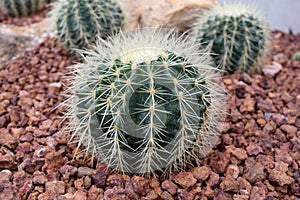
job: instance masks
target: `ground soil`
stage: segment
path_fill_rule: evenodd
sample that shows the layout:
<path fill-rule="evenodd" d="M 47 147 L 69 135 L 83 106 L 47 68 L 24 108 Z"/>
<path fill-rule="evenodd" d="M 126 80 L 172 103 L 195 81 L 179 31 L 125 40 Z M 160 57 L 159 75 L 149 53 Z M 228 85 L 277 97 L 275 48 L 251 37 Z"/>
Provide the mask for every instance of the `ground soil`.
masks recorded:
<path fill-rule="evenodd" d="M 76 62 L 50 38 L 40 45 L 11 61 L 4 63 L 0 69 L 0 199 L 40 199 L 158 199 L 214 199 L 218 200 L 235 199 L 265 199 L 269 200 L 282 199 L 300 200 L 300 62 L 292 61 L 292 57 L 295 52 L 300 50 L 300 35 L 285 34 L 279 31 L 274 31 L 271 57 L 269 63 L 273 61 L 283 67 L 276 75 L 266 76 L 260 73 L 251 75 L 245 74 L 230 75 L 223 78 L 223 83 L 230 95 L 227 108 L 228 112 L 222 134 L 217 145 L 205 158 L 201 159 L 198 167 L 191 167 L 164 180 L 157 176 L 147 179 L 139 176 L 118 174 L 109 170 L 103 165 L 96 166 L 89 157 L 84 160 L 85 152 L 80 152 L 75 155 L 76 144 L 67 144 L 71 136 L 61 131 L 66 123 L 61 123 L 62 109 L 54 109 L 64 99 L 62 95 L 65 88 L 61 83 L 62 76 L 69 71 L 67 67 Z"/>

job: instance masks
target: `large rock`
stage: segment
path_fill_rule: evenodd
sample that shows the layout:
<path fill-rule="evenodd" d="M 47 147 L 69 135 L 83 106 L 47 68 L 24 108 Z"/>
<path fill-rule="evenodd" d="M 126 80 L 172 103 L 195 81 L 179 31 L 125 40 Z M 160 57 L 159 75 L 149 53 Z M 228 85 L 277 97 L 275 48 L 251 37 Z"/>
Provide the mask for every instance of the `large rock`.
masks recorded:
<path fill-rule="evenodd" d="M 47 18 L 42 21 L 28 26 L 20 26 L 0 24 L 0 64 L 5 61 L 11 59 L 15 56 L 22 53 L 27 49 L 31 49 L 39 43 L 43 41 L 46 37 L 54 35 L 53 20 L 49 18 Z"/>
<path fill-rule="evenodd" d="M 119 0 L 125 14 L 125 22 L 126 20 L 125 29 L 126 31 L 133 30 L 138 27 L 153 27 L 176 28 L 182 32 L 187 30 L 194 23 L 196 18 L 203 12 L 203 10 L 207 9 L 211 6 L 219 4 L 217 0 L 154 0 Z"/>

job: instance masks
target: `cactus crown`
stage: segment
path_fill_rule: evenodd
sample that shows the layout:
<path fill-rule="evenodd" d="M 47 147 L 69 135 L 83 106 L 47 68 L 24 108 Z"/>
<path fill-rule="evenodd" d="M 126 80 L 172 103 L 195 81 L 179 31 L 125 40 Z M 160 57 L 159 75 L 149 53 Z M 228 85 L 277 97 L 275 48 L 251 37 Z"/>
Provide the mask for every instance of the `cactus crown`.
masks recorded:
<path fill-rule="evenodd" d="M 5 14 L 13 17 L 17 17 L 28 16 L 32 14 L 36 13 L 42 9 L 48 1 L 49 0 L 0 0 L 0 8 Z"/>
<path fill-rule="evenodd" d="M 208 51 L 212 53 L 214 59 L 217 64 L 224 72 L 224 74 L 231 74 L 237 72 L 252 72 L 257 70 L 258 65 L 262 63 L 266 58 L 268 51 L 270 32 L 267 25 L 254 8 L 241 5 L 221 5 L 213 7 L 202 15 L 193 27 L 193 33 L 202 45 L 205 46 Z"/>
<path fill-rule="evenodd" d="M 83 144 L 95 156 L 112 168 L 123 172 L 145 174 L 150 174 L 158 171 L 167 172 L 179 170 L 187 164 L 191 158 L 198 158 L 199 154 L 204 155 L 213 144 L 220 132 L 218 131 L 220 119 L 223 113 L 224 93 L 220 86 L 214 81 L 217 76 L 209 59 L 209 55 L 199 52 L 198 47 L 191 41 L 176 38 L 174 34 L 169 33 L 165 35 L 158 31 L 139 31 L 127 36 L 120 34 L 106 42 L 102 40 L 97 45 L 95 51 L 82 51 L 86 63 L 75 67 L 75 77 L 71 78 L 73 84 L 69 88 L 68 98 L 62 105 L 68 106 L 68 111 L 65 117 L 71 119 L 68 128 L 77 139 L 79 145 Z"/>
<path fill-rule="evenodd" d="M 66 45 L 68 49 L 76 48 L 80 49 L 87 48 L 92 45 L 95 41 L 97 35 L 104 39 L 110 35 L 117 33 L 121 29 L 123 21 L 123 15 L 121 9 L 115 0 L 61 0 L 54 4 L 54 8 L 51 12 L 52 17 L 54 17 L 56 21 L 56 25 L 57 33 L 61 42 Z"/>

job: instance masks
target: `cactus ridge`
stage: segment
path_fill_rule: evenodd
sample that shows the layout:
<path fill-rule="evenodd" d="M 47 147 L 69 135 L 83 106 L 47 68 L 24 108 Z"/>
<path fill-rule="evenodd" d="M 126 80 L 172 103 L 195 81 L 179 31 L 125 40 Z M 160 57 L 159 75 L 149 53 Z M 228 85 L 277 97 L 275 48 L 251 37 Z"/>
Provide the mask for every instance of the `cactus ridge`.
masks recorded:
<path fill-rule="evenodd" d="M 267 25 L 254 9 L 240 5 L 222 5 L 214 7 L 210 10 L 205 12 L 194 26 L 194 33 L 198 40 L 206 47 L 208 51 L 212 53 L 214 59 L 218 66 L 223 70 L 225 74 L 231 74 L 237 72 L 252 72 L 257 70 L 258 65 L 262 63 L 266 58 L 269 48 L 270 32 Z"/>
<path fill-rule="evenodd" d="M 28 16 L 36 13 L 42 9 L 48 2 L 47 0 L 0 0 L 0 8 L 5 14 L 13 17 L 17 17 Z"/>
<path fill-rule="evenodd" d="M 108 36 L 117 33 L 121 29 L 123 22 L 123 15 L 121 9 L 117 3 L 113 0 L 67 0 L 65 1 L 61 1 L 55 4 L 54 5 L 54 9 L 52 11 L 52 15 L 56 20 L 56 24 L 57 34 L 59 37 L 61 42 L 66 45 L 68 49 L 75 48 L 80 49 L 87 48 L 95 42 L 97 35 L 104 39 Z"/>
<path fill-rule="evenodd" d="M 214 139 L 221 133 L 217 130 L 220 123 L 220 119 L 224 112 L 222 106 L 224 106 L 224 91 L 214 80 L 218 75 L 214 72 L 208 55 L 199 53 L 198 46 L 188 41 L 180 42 L 172 33 L 165 36 L 153 31 L 146 32 L 136 31 L 133 37 L 126 37 L 121 34 L 106 42 L 102 40 L 102 44 L 98 44 L 95 51 L 83 51 L 86 63 L 82 66 L 75 66 L 75 77 L 71 78 L 73 84 L 69 88 L 68 98 L 62 105 L 67 106 L 68 111 L 64 118 L 71 120 L 67 130 L 71 131 L 79 146 L 83 144 L 100 161 L 105 163 L 110 167 L 121 172 L 145 174 L 152 174 L 160 171 L 166 173 L 179 170 L 185 167 L 191 159 L 197 159 L 200 153 L 205 154 L 214 143 Z"/>

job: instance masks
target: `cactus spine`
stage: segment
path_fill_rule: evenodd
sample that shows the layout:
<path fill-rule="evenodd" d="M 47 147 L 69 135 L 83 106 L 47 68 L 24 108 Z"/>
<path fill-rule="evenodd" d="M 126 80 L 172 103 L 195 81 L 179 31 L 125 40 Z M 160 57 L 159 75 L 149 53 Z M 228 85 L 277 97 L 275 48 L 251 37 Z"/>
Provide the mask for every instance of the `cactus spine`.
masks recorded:
<path fill-rule="evenodd" d="M 165 173 L 182 169 L 190 160 L 206 153 L 219 135 L 220 119 L 224 109 L 224 91 L 214 80 L 218 77 L 207 54 L 199 52 L 197 45 L 190 41 L 175 37 L 172 33 L 163 34 L 158 31 L 146 31 L 137 31 L 127 36 L 120 34 L 109 40 L 98 43 L 94 51 L 83 51 L 86 63 L 75 67 L 75 76 L 70 78 L 73 84 L 69 87 L 68 98 L 62 105 L 68 108 L 65 117 L 71 121 L 67 128 L 77 140 L 78 145 L 83 145 L 99 160 L 114 169 L 126 173 L 151 174 L 160 171 Z"/>
<path fill-rule="evenodd" d="M 78 49 L 87 48 L 95 42 L 96 36 L 98 36 L 104 39 L 108 36 L 118 32 L 121 29 L 123 21 L 123 15 L 121 9 L 115 0 L 62 0 L 54 4 L 54 7 L 52 11 L 52 15 L 56 21 L 56 25 L 57 33 L 61 42 L 66 45 L 68 49 L 76 48 Z"/>
<path fill-rule="evenodd" d="M 216 63 L 224 72 L 224 74 L 230 74 L 238 72 L 252 72 L 257 70 L 258 65 L 265 61 L 268 50 L 268 46 L 270 36 L 270 32 L 267 25 L 254 8 L 248 7 L 241 5 L 222 5 L 213 7 L 202 15 L 194 26 L 193 29 L 193 33 L 206 49 L 211 52 Z"/>
<path fill-rule="evenodd" d="M 28 16 L 38 12 L 39 11 L 48 3 L 48 0 L 0 0 L 0 8 L 5 14 L 13 17 L 17 17 Z"/>

